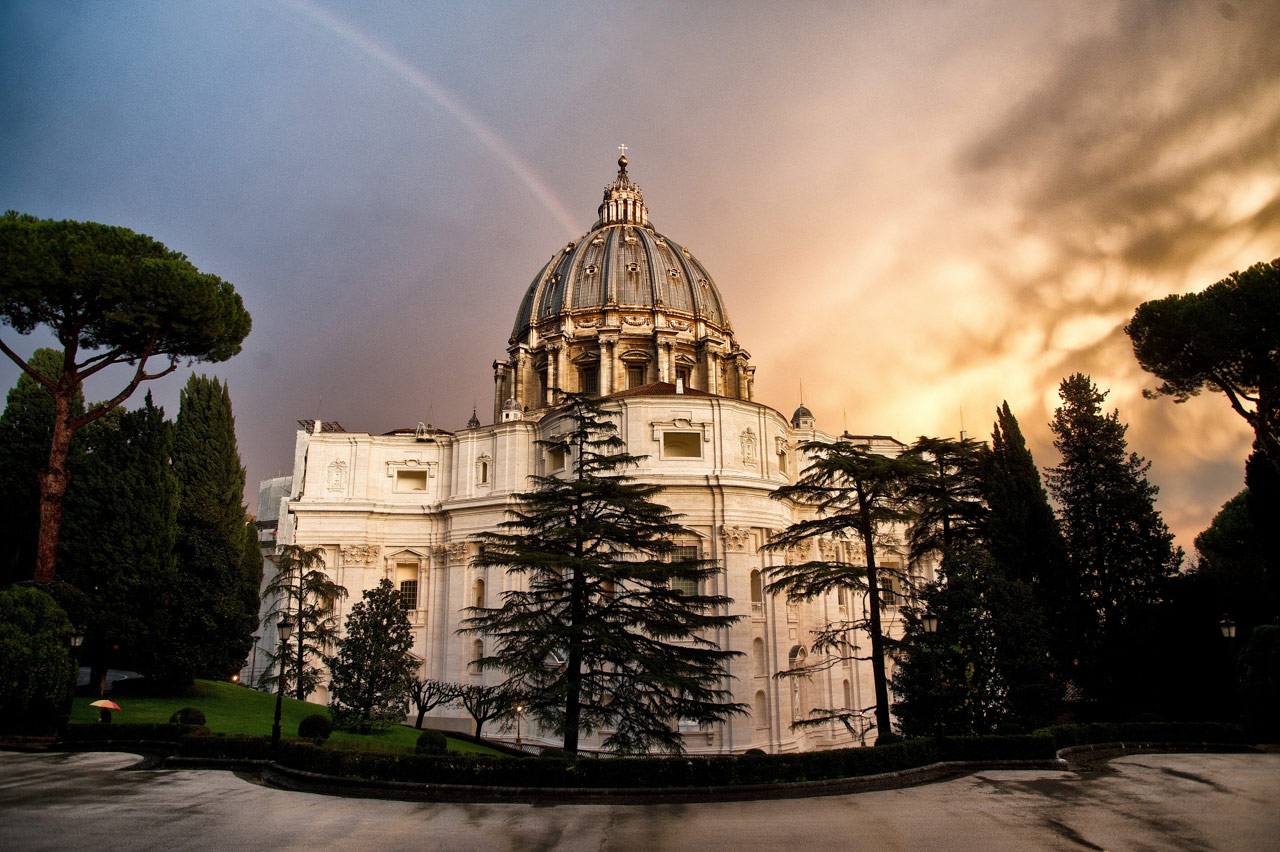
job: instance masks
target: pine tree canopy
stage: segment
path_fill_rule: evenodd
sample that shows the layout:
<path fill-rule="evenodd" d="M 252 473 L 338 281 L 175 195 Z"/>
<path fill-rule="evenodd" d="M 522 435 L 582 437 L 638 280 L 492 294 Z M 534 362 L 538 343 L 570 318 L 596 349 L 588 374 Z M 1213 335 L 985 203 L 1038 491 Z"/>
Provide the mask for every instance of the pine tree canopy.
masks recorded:
<path fill-rule="evenodd" d="M 174 372 L 182 360 L 222 362 L 236 354 L 250 329 L 250 319 L 232 285 L 198 270 L 183 256 L 149 237 L 121 228 L 92 223 L 44 220 L 10 211 L 0 217 L 0 320 L 24 336 L 43 326 L 60 342 L 63 357 L 60 371 L 49 370 L 21 357 L 0 338 L 0 350 L 52 395 L 54 416 L 46 464 L 40 475 L 40 517 L 35 578 L 43 582 L 54 579 L 64 500 L 70 480 L 68 465 L 73 433 L 122 403 L 142 383 Z M 132 374 L 118 394 L 81 412 L 75 405 L 84 380 L 116 365 L 125 365 Z M 149 373 L 151 359 L 160 359 L 162 367 Z"/>
<path fill-rule="evenodd" d="M 564 750 L 576 754 L 580 734 L 610 728 L 604 747 L 617 752 L 682 751 L 679 724 L 711 724 L 746 709 L 729 701 L 725 664 L 736 653 L 720 650 L 718 633 L 737 618 L 723 614 L 729 599 L 709 591 L 719 579 L 719 568 L 679 544 L 698 540 L 667 507 L 654 501 L 660 488 L 636 483 L 623 471 L 641 458 L 628 453 L 604 402 L 581 395 L 565 394 L 566 403 L 557 413 L 550 437 L 537 443 L 549 454 L 566 459 L 565 471 L 532 478 L 534 489 L 518 495 L 516 507 L 497 532 L 481 534 L 477 567 L 505 569 L 510 581 L 499 608 L 473 608 L 464 630 L 493 648 L 476 662 L 477 667 L 502 671 L 510 687 L 520 693 L 528 714 L 564 737 Z"/>

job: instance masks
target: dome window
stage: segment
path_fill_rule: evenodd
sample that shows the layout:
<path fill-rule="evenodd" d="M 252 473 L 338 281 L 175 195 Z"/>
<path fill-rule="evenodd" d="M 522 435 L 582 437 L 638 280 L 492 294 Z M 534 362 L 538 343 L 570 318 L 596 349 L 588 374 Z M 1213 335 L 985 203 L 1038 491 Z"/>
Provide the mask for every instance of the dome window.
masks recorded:
<path fill-rule="evenodd" d="M 626 268 L 629 273 L 638 273 L 639 269 L 639 264 L 635 261 L 628 263 Z"/>
<path fill-rule="evenodd" d="M 602 235 L 594 238 L 591 243 L 593 245 L 600 245 L 604 243 L 604 238 Z"/>
<path fill-rule="evenodd" d="M 595 275 L 598 271 L 598 267 L 593 264 L 587 266 L 584 271 L 588 275 Z"/>
<path fill-rule="evenodd" d="M 672 268 L 669 272 L 670 277 L 674 279 L 680 279 L 680 273 L 678 269 Z"/>

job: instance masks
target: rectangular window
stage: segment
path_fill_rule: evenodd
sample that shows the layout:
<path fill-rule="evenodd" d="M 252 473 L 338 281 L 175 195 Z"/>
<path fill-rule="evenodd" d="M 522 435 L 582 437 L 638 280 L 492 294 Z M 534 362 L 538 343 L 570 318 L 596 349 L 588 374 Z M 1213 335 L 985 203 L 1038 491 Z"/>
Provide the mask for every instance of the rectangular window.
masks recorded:
<path fill-rule="evenodd" d="M 590 365 L 592 366 L 582 368 L 579 372 L 579 378 L 580 392 L 590 396 L 596 396 L 599 392 L 599 369 L 597 365 Z"/>
<path fill-rule="evenodd" d="M 427 491 L 427 470 L 402 470 L 396 472 L 395 490 L 399 492 L 422 491 Z"/>
<path fill-rule="evenodd" d="M 633 388 L 638 387 L 644 384 L 645 370 L 644 366 L 627 366 L 627 388 Z"/>
<path fill-rule="evenodd" d="M 563 469 L 566 465 L 566 454 L 564 448 L 548 448 L 546 456 L 547 460 L 547 471 L 550 472 Z"/>
<path fill-rule="evenodd" d="M 698 591 L 698 582 L 691 578 L 671 578 L 669 587 L 683 595 L 696 595 Z M 689 560 L 696 560 L 700 557 L 699 548 L 695 545 L 677 546 L 671 553 L 671 562 L 681 562 Z"/>
<path fill-rule="evenodd" d="M 416 580 L 405 580 L 400 582 L 399 587 L 401 605 L 406 610 L 413 610 L 418 608 L 418 581 Z"/>
<path fill-rule="evenodd" d="M 676 370 L 676 374 L 677 380 L 681 382 L 685 388 L 690 388 L 691 373 L 691 369 L 687 367 L 678 367 Z"/>
<path fill-rule="evenodd" d="M 664 458 L 702 458 L 702 433 L 690 432 L 665 432 L 662 436 L 662 454 Z"/>

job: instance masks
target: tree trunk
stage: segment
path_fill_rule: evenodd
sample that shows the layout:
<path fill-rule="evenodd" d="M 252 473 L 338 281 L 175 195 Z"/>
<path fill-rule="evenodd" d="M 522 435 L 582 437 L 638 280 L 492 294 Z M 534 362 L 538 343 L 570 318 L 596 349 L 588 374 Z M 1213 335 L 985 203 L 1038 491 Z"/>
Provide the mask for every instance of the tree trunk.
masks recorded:
<path fill-rule="evenodd" d="M 52 392 L 54 399 L 54 417 L 50 450 L 47 465 L 39 474 L 40 498 L 40 516 L 37 540 L 37 556 L 34 579 L 39 582 L 49 582 L 55 579 L 64 501 L 70 480 L 68 461 L 73 433 L 71 426 L 71 407 L 74 389 L 64 391 L 61 385 Z"/>
<path fill-rule="evenodd" d="M 884 657 L 884 647 L 880 616 L 880 599 L 873 538 L 874 531 L 869 512 L 864 503 L 860 533 L 863 538 L 867 572 L 872 667 L 877 738 L 892 732 Z"/>

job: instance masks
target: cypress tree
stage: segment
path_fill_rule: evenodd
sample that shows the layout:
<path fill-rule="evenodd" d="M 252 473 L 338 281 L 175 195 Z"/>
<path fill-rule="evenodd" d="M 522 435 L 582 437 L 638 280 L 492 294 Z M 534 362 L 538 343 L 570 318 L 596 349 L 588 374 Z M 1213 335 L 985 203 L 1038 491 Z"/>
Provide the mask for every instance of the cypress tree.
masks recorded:
<path fill-rule="evenodd" d="M 1057 500 L 1075 594 L 1066 629 L 1074 638 L 1078 679 L 1100 699 L 1114 693 L 1143 622 L 1166 591 L 1167 582 L 1177 571 L 1183 557 L 1154 504 L 1158 489 L 1146 479 L 1150 463 L 1127 449 L 1126 428 L 1115 411 L 1102 413 L 1105 396 L 1084 374 L 1074 374 L 1060 384 L 1061 403 L 1051 424 L 1062 462 L 1047 471 L 1049 490 Z"/>
<path fill-rule="evenodd" d="M 249 582 L 243 571 L 246 514 L 242 504 L 245 476 L 237 449 L 230 396 L 227 387 L 215 378 L 192 375 L 181 395 L 174 439 L 173 464 L 179 487 L 177 557 L 179 577 L 180 619 L 191 653 L 191 671 L 196 676 L 222 678 L 240 669 L 250 649 L 258 608 L 249 605 Z"/>
<path fill-rule="evenodd" d="M 987 549 L 1002 575 L 1011 582 L 1020 582 L 1029 586 L 1047 624 L 1059 626 L 1074 619 L 1067 616 L 1068 603 L 1079 596 L 1067 566 L 1065 543 L 1035 462 L 1015 417 L 1006 401 L 997 409 L 991 444 L 981 467 L 982 492 L 987 509 L 983 534 Z M 1066 631 L 1055 633 L 1051 642 L 1055 659 L 1070 660 L 1074 652 L 1075 637 Z"/>
<path fill-rule="evenodd" d="M 100 693 L 108 667 L 134 668 L 159 681 L 171 680 L 183 644 L 170 628 L 170 603 L 176 577 L 173 556 L 176 527 L 176 482 L 169 462 L 174 428 L 148 393 L 143 407 L 133 411 L 116 409 L 83 429 L 84 452 L 73 470 L 75 481 L 68 495 L 62 538 L 59 576 L 83 590 L 92 605 L 82 657 L 93 669 L 93 680 Z"/>
<path fill-rule="evenodd" d="M 345 623 L 345 633 L 336 643 L 337 653 L 325 660 L 330 672 L 330 711 L 336 726 L 366 733 L 386 725 L 404 722 L 407 715 L 413 677 L 416 666 L 409 654 L 413 644 L 412 630 L 398 592 L 385 577 L 377 587 L 364 592 L 361 601 L 353 605 Z"/>

